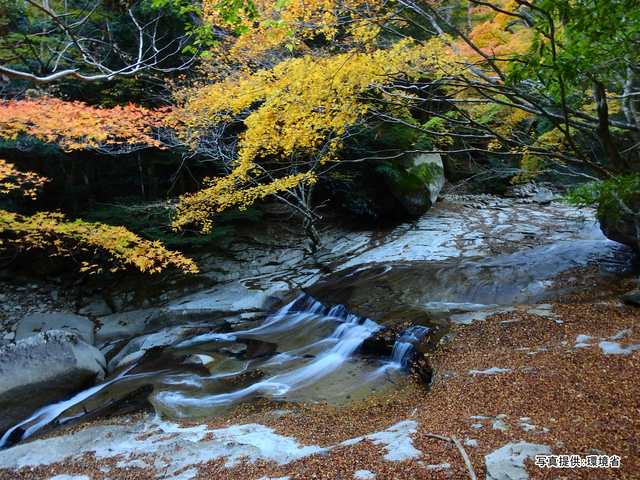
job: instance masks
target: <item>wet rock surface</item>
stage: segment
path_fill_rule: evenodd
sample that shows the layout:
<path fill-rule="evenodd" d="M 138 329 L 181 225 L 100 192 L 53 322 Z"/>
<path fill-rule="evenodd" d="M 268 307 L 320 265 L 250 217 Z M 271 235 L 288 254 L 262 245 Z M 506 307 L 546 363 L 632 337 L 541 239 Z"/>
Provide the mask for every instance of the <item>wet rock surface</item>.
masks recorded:
<path fill-rule="evenodd" d="M 0 454 L 0 466 L 14 468 L 30 465 L 31 472 L 54 462 L 40 478 L 49 478 L 64 469 L 64 459 L 70 455 L 76 456 L 69 464 L 99 465 L 114 478 L 118 478 L 120 468 L 100 463 L 100 459 L 111 459 L 119 453 L 130 456 L 120 464 L 132 469 L 141 468 L 144 475 L 161 478 L 170 470 L 187 478 L 198 475 L 215 475 L 234 465 L 242 466 L 241 457 L 271 459 L 263 444 L 254 444 L 254 439 L 267 440 L 270 446 L 289 444 L 279 458 L 287 458 L 282 468 L 264 469 L 265 478 L 274 478 L 292 474 L 285 467 L 291 459 L 292 468 L 300 472 L 316 461 L 315 457 L 306 457 L 310 453 L 320 453 L 328 458 L 345 451 L 349 459 L 356 457 L 362 461 L 359 475 L 369 477 L 382 471 L 382 464 L 362 460 L 371 445 L 384 462 L 399 462 L 403 473 L 386 463 L 384 468 L 398 472 L 398 478 L 440 478 L 444 475 L 463 479 L 455 469 L 450 450 L 428 462 L 424 456 L 437 450 L 423 438 L 424 428 L 432 431 L 440 425 L 457 432 L 459 439 L 465 438 L 474 462 L 504 445 L 525 438 L 531 443 L 551 446 L 556 454 L 558 448 L 550 440 L 558 435 L 554 430 L 546 436 L 546 427 L 556 428 L 538 401 L 526 405 L 536 418 L 521 421 L 517 426 L 512 421 L 524 407 L 519 398 L 527 388 L 523 387 L 511 392 L 504 407 L 510 416 L 494 409 L 498 398 L 504 400 L 504 393 L 516 375 L 526 376 L 524 385 L 530 385 L 529 375 L 550 375 L 551 369 L 545 364 L 531 373 L 525 362 L 521 368 L 508 363 L 515 357 L 514 352 L 532 362 L 541 362 L 547 355 L 568 355 L 569 363 L 564 356 L 551 364 L 565 368 L 572 366 L 575 351 L 606 358 L 606 362 L 613 363 L 616 358 L 637 355 L 635 336 L 622 330 L 597 336 L 593 329 L 578 332 L 590 334 L 569 344 L 561 338 L 564 327 L 573 328 L 592 319 L 595 313 L 584 314 L 579 322 L 562 323 L 568 314 L 558 315 L 557 307 L 544 304 L 533 307 L 480 312 L 482 319 L 476 316 L 475 307 L 467 305 L 467 311 L 455 313 L 472 317 L 459 317 L 461 324 L 474 324 L 480 320 L 506 332 L 488 339 L 499 344 L 519 335 L 523 337 L 522 344 L 510 350 L 508 355 L 489 360 L 481 356 L 462 366 L 452 360 L 435 376 L 434 388 L 445 401 L 424 405 L 414 400 L 398 411 L 398 421 L 386 417 L 392 410 L 366 412 L 364 433 L 346 434 L 334 442 L 334 431 L 352 428 L 351 419 L 338 411 L 339 422 L 330 429 L 325 429 L 321 420 L 314 429 L 311 417 L 304 417 L 292 438 L 277 434 L 262 425 L 245 424 L 217 428 L 200 425 L 180 425 L 151 415 L 139 421 L 126 419 L 123 426 L 93 426 L 78 433 L 17 446 Z M 205 287 L 206 295 L 187 297 L 171 294 L 158 301 L 158 310 L 172 305 L 181 307 L 185 319 L 201 321 L 208 310 L 218 312 L 216 301 L 228 294 L 228 298 L 236 302 L 245 297 L 248 303 L 256 294 L 277 285 L 262 305 L 241 309 L 225 319 L 225 328 L 237 331 L 249 328 L 253 318 L 261 316 L 279 295 L 285 298 L 327 276 L 326 270 L 341 271 L 348 274 L 382 259 L 387 264 L 395 262 L 417 269 L 407 276 L 420 275 L 418 262 L 435 260 L 446 263 L 452 259 L 482 263 L 484 258 L 496 253 L 511 254 L 514 250 L 538 248 L 548 242 L 585 237 L 600 242 L 600 258 L 606 259 L 611 244 L 606 242 L 589 221 L 580 220 L 581 213 L 561 205 L 532 203 L 531 197 L 509 200 L 489 196 L 457 197 L 454 202 L 443 201 L 418 222 L 401 226 L 383 236 L 372 232 L 341 233 L 338 229 L 323 231 L 327 247 L 314 257 L 304 254 L 291 264 L 302 268 L 295 272 L 261 259 L 255 263 L 255 273 L 232 284 L 222 281 Z M 255 357 L 271 358 L 274 347 L 251 346 L 250 335 L 220 344 L 214 349 L 190 354 L 189 359 L 175 360 L 180 376 L 188 365 L 207 369 L 212 364 L 230 358 L 234 361 L 251 360 L 251 350 L 255 347 Z M 385 318 L 383 310 L 391 308 L 389 342 L 395 342 L 408 328 L 392 317 L 402 314 L 404 319 L 419 324 L 416 319 L 422 317 L 433 323 L 431 310 L 411 303 L 420 298 L 414 291 L 414 300 L 395 294 L 395 305 L 379 305 L 380 317 Z M 225 380 L 226 388 L 244 387 L 265 378 L 265 371 L 255 368 Z M 277 410 L 262 417 L 261 422 L 282 428 L 291 421 L 295 425 L 300 406 L 286 413 Z M 365 375 L 367 370 L 347 361 L 339 376 L 348 382 L 360 381 Z M 291 401 L 304 401 L 314 393 L 323 402 L 322 395 L 333 386 L 333 378 L 330 383 L 316 385 L 308 391 L 291 397 Z M 393 281 L 381 284 L 364 304 L 373 311 L 375 303 L 391 293 Z M 140 331 L 167 339 L 170 328 L 158 321 L 144 324 Z M 102 327 L 124 321 L 115 314 L 86 313 Z M 127 341 L 116 347 L 118 339 L 126 339 L 127 325 L 120 325 L 121 329 L 113 328 L 109 347 L 115 350 L 123 348 Z M 137 381 L 122 387 L 121 393 L 108 393 L 109 398 L 124 398 L 141 384 Z M 544 329 L 550 329 L 552 334 L 545 338 L 550 344 L 530 345 L 532 339 Z M 151 370 L 171 363 L 170 357 L 158 357 L 154 364 L 150 359 L 148 365 Z M 457 390 L 447 391 L 446 378 L 461 380 Z M 118 298 L 115 290 L 100 293 L 100 298 Z M 322 443 L 311 440 L 315 432 L 325 432 Z M 445 413 L 439 423 L 430 421 L 440 410 Z M 480 386 L 488 397 L 479 399 L 475 393 Z M 240 469 L 235 478 L 254 478 Z M 386 355 L 393 354 L 393 347 L 382 344 Z M 133 457 L 131 452 L 143 452 L 144 461 Z M 427 284 L 433 276 L 424 274 L 420 283 Z M 313 353 L 308 358 L 300 354 L 298 361 L 313 361 Z M 81 455 L 92 450 L 96 456 L 92 459 Z M 412 418 L 421 418 L 420 422 L 431 427 L 420 427 Z M 469 420 L 469 430 L 464 422 L 470 411 L 473 418 Z M 155 350 L 151 347 L 143 357 L 150 358 Z M 464 406 L 455 400 L 464 396 L 466 400 Z M 500 350 L 491 349 L 485 356 L 493 355 Z M 327 466 L 343 464 L 327 460 Z M 602 306 L 610 312 L 619 307 Z M 464 352 L 464 346 L 457 345 L 457 352 Z M 220 459 L 218 464 L 202 464 L 197 462 L 214 462 Z M 576 266 L 584 265 L 575 255 Z M 533 429 L 536 425 L 545 425 L 545 429 Z M 558 394 L 566 395 L 569 390 L 562 389 Z M 131 351 L 140 351 L 142 342 Z M 543 290 L 550 286 L 543 282 L 540 286 Z M 399 455 L 390 460 L 383 455 Z M 418 458 L 426 460 L 422 463 L 411 461 Z M 466 280 L 467 285 L 474 285 L 471 278 Z M 577 371 L 582 376 L 585 370 L 578 367 Z M 154 333 L 150 330 L 157 327 L 162 331 Z M 140 376 L 143 372 L 136 370 L 131 372 Z M 494 389 L 488 382 L 498 382 Z M 486 320 L 496 315 L 499 320 Z M 155 392 L 149 394 L 152 403 Z M 414 398 L 424 398 L 424 392 Z M 387 402 L 402 405 L 402 401 Z M 400 379 L 390 378 L 398 384 Z M 213 275 L 230 275 L 218 272 Z M 452 345 L 457 343 L 454 335 Z"/>
<path fill-rule="evenodd" d="M 0 423 L 0 436 L 12 426 L 31 415 L 38 408 L 58 401 L 92 385 L 96 381 L 104 379 L 106 363 L 102 354 L 94 347 L 85 343 L 74 334 L 59 330 L 50 330 L 18 341 L 14 344 L 0 348 L 0 409 L 2 416 Z"/>
<path fill-rule="evenodd" d="M 77 313 L 96 326 L 94 341 L 109 360 L 109 370 L 136 362 L 150 346 L 169 346 L 194 332 L 248 325 L 282 302 L 292 299 L 303 289 L 328 305 L 342 304 L 362 317 L 368 317 L 400 334 L 404 323 L 442 328 L 450 316 L 496 304 L 532 301 L 547 294 L 541 278 L 552 275 L 565 265 L 579 265 L 592 253 L 584 244 L 601 251 L 612 247 L 604 242 L 593 220 L 585 220 L 586 213 L 558 203 L 540 202 L 537 196 L 550 193 L 544 187 L 527 186 L 514 189 L 516 197 L 508 198 L 487 195 L 448 195 L 417 221 L 403 224 L 388 232 L 349 232 L 333 226 L 322 229 L 323 247 L 313 256 L 302 247 L 300 235 L 290 228 L 277 230 L 275 226 L 249 232 L 244 239 L 234 243 L 224 257 L 212 256 L 201 259 L 202 274 L 188 283 L 176 276 L 129 277 L 115 283 L 110 280 L 101 284 L 91 277 L 80 291 L 95 292 L 87 297 L 74 298 L 76 286 L 67 291 L 52 282 L 31 283 L 25 278 L 6 283 L 0 297 L 4 344 L 15 341 L 17 328 L 22 324 L 18 338 L 48 326 L 39 314 L 63 312 Z M 551 246 L 546 265 L 533 251 L 553 242 L 564 242 L 563 263 L 553 260 L 559 249 Z M 497 260 L 487 258 L 502 253 Z M 17 320 L 30 314 L 32 319 Z"/>
<path fill-rule="evenodd" d="M 592 222 L 575 209 L 527 196 L 514 200 L 487 196 L 449 196 L 417 221 L 401 225 L 389 232 L 348 232 L 332 226 L 323 230 L 324 247 L 313 256 L 298 246 L 287 251 L 287 245 L 295 243 L 296 235 L 285 231 L 284 247 L 275 248 L 281 239 L 255 233 L 254 242 L 238 243 L 231 259 L 210 258 L 203 262 L 205 272 L 188 286 L 175 282 L 173 292 L 164 284 L 163 290 L 136 303 L 139 295 L 131 278 L 120 284 L 99 287 L 96 294 L 66 304 L 70 310 L 82 314 L 97 325 L 95 340 L 109 360 L 109 371 L 133 365 L 154 347 L 169 347 L 192 336 L 219 329 L 241 331 L 266 314 L 279 300 L 292 298 L 302 290 L 308 291 L 329 305 L 343 304 L 362 317 L 369 317 L 388 328 L 389 338 L 367 347 L 378 351 L 375 355 L 393 355 L 394 346 L 410 325 L 429 327 L 437 334 L 415 342 L 414 371 L 428 383 L 432 374 L 424 356 L 446 332 L 448 317 L 505 303 L 519 303 L 543 299 L 547 288 L 542 280 L 568 266 L 584 265 L 594 253 L 602 254 L 614 247 L 604 239 Z M 250 343 L 251 338 L 239 338 L 210 351 L 188 352 L 189 358 L 200 360 L 196 364 L 206 368 L 227 358 L 239 360 L 277 354 L 280 346 L 261 350 Z M 238 375 L 222 389 L 243 388 L 266 377 L 263 371 L 254 368 Z M 35 313 L 26 287 L 7 286 L 7 300 L 22 302 L 28 312 Z M 371 367 L 346 364 L 335 377 L 347 382 L 365 376 Z M 318 383 L 315 392 L 308 389 L 287 397 L 294 402 L 311 398 L 326 401 L 317 391 L 330 391 L 333 385 Z M 551 248 L 548 265 L 539 261 L 538 252 L 561 241 L 565 241 L 564 262 L 553 261 L 559 249 Z M 7 309 L 4 324 L 9 338 L 22 309 Z M 158 391 L 149 396 L 158 410 L 177 418 L 178 412 L 160 405 Z M 42 312 L 53 311 L 60 303 L 41 306 Z M 311 361 L 315 353 L 300 355 L 299 362 Z M 255 347 L 262 353 L 253 357 L 249 351 Z M 122 396 L 135 389 L 123 386 Z"/>
<path fill-rule="evenodd" d="M 155 331 L 162 327 L 242 313 L 245 320 L 262 313 L 281 301 L 295 298 L 300 290 L 311 285 L 331 271 L 380 262 L 429 261 L 481 257 L 514 251 L 524 247 L 535 246 L 569 238 L 581 232 L 592 231 L 594 236 L 602 239 L 590 214 L 555 202 L 548 205 L 534 203 L 531 196 L 513 199 L 486 195 L 447 195 L 418 221 L 403 224 L 387 232 L 349 231 L 330 225 L 321 229 L 322 248 L 313 256 L 304 247 L 304 240 L 295 228 L 280 223 L 266 228 L 242 233 L 244 240 L 237 240 L 223 256 L 210 255 L 197 259 L 203 273 L 195 277 L 171 274 L 150 276 L 134 276 L 101 281 L 88 277 L 82 285 L 56 284 L 56 278 L 32 283 L 26 276 L 17 278 L 6 272 L 4 284 L 0 284 L 0 341 L 8 343 L 14 340 L 15 322 L 23 316 L 36 313 L 74 313 L 96 320 L 97 343 Z"/>

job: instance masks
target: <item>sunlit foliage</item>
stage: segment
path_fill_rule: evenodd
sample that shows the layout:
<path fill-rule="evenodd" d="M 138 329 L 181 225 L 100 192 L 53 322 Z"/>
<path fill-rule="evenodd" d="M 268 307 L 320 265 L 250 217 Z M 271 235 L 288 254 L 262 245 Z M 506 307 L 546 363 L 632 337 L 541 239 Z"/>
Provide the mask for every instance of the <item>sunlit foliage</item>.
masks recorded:
<path fill-rule="evenodd" d="M 80 102 L 66 102 L 55 98 L 44 97 L 37 99 L 30 99 L 19 101 L 11 100 L 0 103 L 0 137 L 14 141 L 20 136 L 32 136 L 42 141 L 59 145 L 65 152 L 93 148 L 106 148 L 116 146 L 142 146 L 164 148 L 163 143 L 154 137 L 154 128 L 158 128 L 168 112 L 164 109 L 149 110 L 131 104 L 123 107 L 117 106 L 111 109 L 92 107 Z"/>
<path fill-rule="evenodd" d="M 26 216 L 0 209 L 0 251 L 15 252 L 36 248 L 53 248 L 54 254 L 74 257 L 80 257 L 80 271 L 85 272 L 98 273 L 106 269 L 113 271 L 130 266 L 134 267 L 143 272 L 155 273 L 171 266 L 179 269 L 186 273 L 196 273 L 197 268 L 192 260 L 175 251 L 168 250 L 158 242 L 145 240 L 123 227 L 81 221 L 67 221 L 61 212 L 40 212 L 30 216 Z M 35 198 L 38 189 L 49 180 L 30 172 L 21 172 L 5 161 L 0 159 L 0 193 L 5 195 L 15 191 L 20 191 L 28 197 Z M 99 252 L 100 262 L 83 260 L 88 257 Z M 89 130 L 87 136 L 92 136 Z"/>
<path fill-rule="evenodd" d="M 455 55 L 438 36 L 419 43 L 411 39 L 378 43 L 379 27 L 361 15 L 361 10 L 369 5 L 362 2 L 342 3 L 324 1 L 320 2 L 256 2 L 259 19 L 250 20 L 239 13 L 235 28 L 241 27 L 243 34 L 222 36 L 223 41 L 212 49 L 210 63 L 198 84 L 174 91 L 179 107 L 174 111 L 182 126 L 181 135 L 193 149 L 213 125 L 243 123 L 243 131 L 238 137 L 236 158 L 226 164 L 227 175 L 204 180 L 205 188 L 196 194 L 183 196 L 176 210 L 176 228 L 193 222 L 207 231 L 209 215 L 232 205 L 244 206 L 267 195 L 314 183 L 319 175 L 326 173 L 331 163 L 342 161 L 341 152 L 345 140 L 365 128 L 368 122 L 382 114 L 413 122 L 406 108 L 418 98 L 411 92 L 396 87 L 397 83 L 409 84 L 421 78 L 436 79 L 456 69 Z M 210 8 L 207 18 L 217 29 L 225 28 L 224 18 L 216 8 Z"/>
<path fill-rule="evenodd" d="M 31 198 L 35 198 L 38 188 L 42 186 L 49 179 L 39 176 L 32 172 L 23 172 L 16 170 L 13 164 L 8 163 L 4 160 L 0 158 L 0 194 L 7 194 L 12 191 L 17 190 L 21 190 L 23 195 Z"/>
<path fill-rule="evenodd" d="M 21 216 L 15 213 L 0 210 L 0 250 L 17 249 L 47 248 L 52 247 L 58 255 L 87 257 L 86 253 L 102 252 L 104 256 L 99 262 L 93 261 L 81 260 L 81 272 L 101 273 L 105 267 L 112 272 L 128 266 L 132 266 L 143 272 L 156 273 L 170 266 L 180 269 L 185 273 L 197 273 L 197 268 L 192 260 L 177 252 L 168 250 L 158 242 L 144 240 L 123 227 L 117 227 L 96 223 L 90 223 L 79 220 L 71 222 L 66 220 L 63 214 L 56 212 L 41 212 L 29 217 Z"/>

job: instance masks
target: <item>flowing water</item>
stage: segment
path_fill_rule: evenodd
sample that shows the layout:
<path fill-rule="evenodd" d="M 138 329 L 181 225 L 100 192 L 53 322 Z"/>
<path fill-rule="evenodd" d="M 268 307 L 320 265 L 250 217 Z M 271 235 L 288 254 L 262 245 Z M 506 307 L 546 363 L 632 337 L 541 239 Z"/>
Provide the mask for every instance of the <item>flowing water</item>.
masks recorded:
<path fill-rule="evenodd" d="M 448 316 L 455 312 L 538 301 L 557 294 L 544 279 L 574 266 L 582 266 L 597 253 L 601 262 L 617 254 L 609 241 L 576 240 L 527 250 L 494 258 L 441 262 L 411 262 L 360 267 L 335 274 L 307 289 L 307 293 L 252 328 L 211 332 L 190 338 L 162 351 L 151 351 L 136 365 L 116 373 L 112 379 L 63 402 L 40 409 L 35 415 L 15 427 L 0 440 L 0 447 L 38 432 L 43 427 L 83 418 L 86 412 L 97 412 L 115 399 L 126 398 L 116 405 L 129 405 L 128 394 L 148 385 L 142 392 L 158 412 L 173 420 L 193 420 L 210 418 L 240 403 L 260 398 L 271 398 L 286 401 L 320 402 L 341 405 L 390 390 L 406 377 L 408 360 L 415 346 L 445 333 Z M 384 327 L 403 332 L 387 350 L 387 356 L 363 354 L 365 342 L 385 332 Z M 619 271 L 626 260 L 621 263 L 610 260 Z M 352 314 L 344 305 L 357 311 L 360 316 Z"/>
<path fill-rule="evenodd" d="M 235 358 L 226 356 L 208 365 L 211 375 L 200 379 L 196 392 L 177 388 L 167 389 L 154 394 L 152 401 L 156 409 L 174 418 L 203 418 L 243 401 L 259 396 L 290 400 L 333 401 L 351 395 L 354 386 L 361 391 L 361 382 L 345 382 L 345 377 L 351 376 L 361 378 L 364 384 L 374 385 L 385 381 L 389 371 L 400 369 L 405 365 L 387 361 L 355 360 L 353 356 L 367 338 L 379 330 L 380 326 L 371 321 L 351 314 L 340 305 L 328 310 L 321 304 L 304 295 L 299 299 L 267 319 L 263 325 L 252 329 L 233 332 L 223 337 L 206 334 L 176 345 L 173 349 L 176 353 L 193 352 L 196 347 L 201 354 L 214 356 L 216 352 L 234 345 L 246 345 L 248 340 L 278 346 L 274 352 Z M 245 386 L 241 380 L 250 372 L 254 380 Z M 229 388 L 234 383 L 241 388 Z M 326 385 L 335 385 L 328 390 Z"/>
<path fill-rule="evenodd" d="M 455 313 L 486 309 L 502 306 L 540 302 L 563 292 L 562 285 L 552 288 L 549 279 L 562 272 L 573 267 L 583 267 L 596 257 L 598 264 L 604 269 L 608 264 L 617 272 L 629 265 L 628 249 L 606 240 L 588 238 L 540 246 L 496 257 L 432 262 L 398 262 L 353 268 L 327 277 L 307 289 L 307 293 L 325 304 L 337 303 L 352 309 L 382 325 L 393 327 L 407 321 L 423 326 L 446 325 L 449 317 Z"/>
<path fill-rule="evenodd" d="M 417 337 L 407 337 L 389 358 L 367 357 L 355 355 L 365 340 L 382 328 L 372 321 L 352 314 L 341 305 L 328 309 L 304 293 L 295 301 L 269 317 L 259 327 L 223 333 L 214 331 L 191 338 L 163 351 L 163 358 L 179 359 L 170 366 L 166 361 L 147 361 L 143 358 L 138 365 L 128 367 L 107 382 L 82 392 L 71 399 L 42 408 L 27 420 L 12 428 L 0 441 L 0 447 L 26 438 L 56 420 L 56 424 L 64 424 L 66 419 L 74 419 L 138 388 L 142 384 L 151 384 L 154 388 L 149 400 L 158 412 L 174 420 L 187 419 L 192 420 L 209 418 L 243 402 L 258 398 L 272 398 L 287 401 L 305 401 L 343 404 L 381 393 L 406 377 L 406 362 Z M 417 336 L 423 336 L 427 333 L 423 327 Z"/>

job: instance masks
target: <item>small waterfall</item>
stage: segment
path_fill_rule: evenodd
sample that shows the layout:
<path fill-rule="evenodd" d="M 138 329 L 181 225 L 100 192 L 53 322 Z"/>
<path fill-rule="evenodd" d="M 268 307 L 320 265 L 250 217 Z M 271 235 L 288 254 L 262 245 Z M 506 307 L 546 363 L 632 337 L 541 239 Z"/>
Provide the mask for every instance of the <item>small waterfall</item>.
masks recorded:
<path fill-rule="evenodd" d="M 39 409 L 29 418 L 21 422 L 10 429 L 4 434 L 0 440 L 0 450 L 11 444 L 10 439 L 15 431 L 23 426 L 29 425 L 21 435 L 17 441 L 24 439 L 28 437 L 57 418 L 62 413 L 103 389 L 109 385 L 114 383 L 126 375 L 135 365 L 127 368 L 116 377 L 109 381 L 92 387 L 77 394 L 70 399 L 46 406 Z"/>
<path fill-rule="evenodd" d="M 12 428 L 0 441 L 0 446 L 7 445 L 9 437 L 17 435 L 16 430 L 24 428 L 22 440 L 58 418 L 68 409 L 79 404 L 101 404 L 103 398 L 109 399 L 111 384 L 116 388 L 124 382 L 135 387 L 144 375 L 144 381 L 153 385 L 154 393 L 148 398 L 158 412 L 175 419 L 204 419 L 215 415 L 238 403 L 262 397 L 296 401 L 324 401 L 328 398 L 345 399 L 362 390 L 361 398 L 389 387 L 389 372 L 380 369 L 380 363 L 359 360 L 355 355 L 365 341 L 382 327 L 369 319 L 357 316 L 341 305 L 328 308 L 304 294 L 264 320 L 261 325 L 228 333 L 212 332 L 186 340 L 165 350 L 169 354 L 187 357 L 194 354 L 205 354 L 213 360 L 206 367 L 195 372 L 179 365 L 170 370 L 128 375 L 130 367 L 111 380 L 91 388 L 66 401 L 40 409 L 29 419 Z M 399 372 L 404 366 L 413 346 L 423 338 L 427 330 L 423 327 L 409 328 L 397 341 L 388 366 Z M 231 344 L 272 345 L 267 354 L 252 356 L 248 354 L 230 355 L 224 353 Z"/>
<path fill-rule="evenodd" d="M 419 326 L 411 326 L 404 331 L 397 339 L 392 351 L 390 362 L 390 366 L 397 368 L 402 368 L 406 367 L 415 346 L 429 333 L 430 329 L 429 327 Z"/>
<path fill-rule="evenodd" d="M 297 346 L 296 340 L 302 332 L 306 340 L 302 346 L 281 352 L 258 367 L 263 371 L 274 373 L 251 385 L 233 392 L 219 393 L 197 397 L 174 391 L 166 391 L 156 394 L 155 401 L 171 409 L 176 415 L 181 416 L 183 411 L 217 405 L 231 405 L 248 399 L 256 395 L 267 395 L 273 397 L 280 397 L 288 393 L 308 386 L 329 375 L 349 360 L 367 338 L 381 328 L 375 322 L 354 315 L 341 304 L 328 309 L 308 295 L 303 294 L 290 304 L 272 315 L 260 326 L 247 330 L 233 332 L 237 339 L 257 338 L 278 341 L 282 344 L 289 342 Z M 313 337 L 320 337 L 316 342 L 308 342 Z M 306 352 L 317 352 L 311 355 Z"/>
<path fill-rule="evenodd" d="M 328 316 L 333 317 L 346 319 L 350 314 L 350 311 L 345 307 L 342 305 L 336 305 L 329 310 L 328 315 Z"/>
<path fill-rule="evenodd" d="M 414 347 L 413 343 L 406 342 L 396 341 L 393 348 L 391 358 L 389 362 L 391 366 L 398 368 L 403 368 L 406 366 Z"/>
<path fill-rule="evenodd" d="M 325 315 L 328 309 L 324 305 L 305 293 L 302 293 L 297 299 L 282 308 L 271 316 L 275 318 L 279 318 L 291 312 L 303 312 L 312 314 Z"/>

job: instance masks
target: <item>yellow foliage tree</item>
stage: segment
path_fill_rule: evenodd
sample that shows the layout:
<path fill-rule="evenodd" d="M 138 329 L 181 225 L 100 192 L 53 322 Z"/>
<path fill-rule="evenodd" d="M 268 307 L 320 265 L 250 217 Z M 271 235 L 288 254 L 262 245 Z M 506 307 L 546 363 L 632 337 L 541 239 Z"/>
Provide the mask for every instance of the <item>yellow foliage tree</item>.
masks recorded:
<path fill-rule="evenodd" d="M 164 148 L 163 143 L 153 136 L 153 129 L 161 126 L 164 118 L 168 113 L 167 109 L 150 110 L 133 105 L 119 106 L 109 109 L 92 107 L 80 102 L 69 102 L 49 97 L 19 101 L 11 100 L 0 103 L 0 137 L 9 140 L 15 140 L 20 136 L 30 136 L 45 142 L 58 144 L 65 152 L 77 150 L 117 147 L 121 152 L 138 146 Z"/>
<path fill-rule="evenodd" d="M 188 224 L 196 224 L 205 232 L 210 229 L 211 215 L 233 205 L 243 208 L 257 199 L 269 195 L 276 195 L 294 207 L 303 218 L 306 233 L 317 244 L 310 192 L 302 192 L 306 186 L 311 190 L 319 175 L 326 174 L 336 162 L 348 160 L 340 157 L 344 140 L 362 130 L 369 120 L 381 116 L 412 122 L 406 108 L 418 99 L 415 94 L 396 87 L 397 83 L 410 83 L 420 78 L 436 79 L 456 69 L 455 55 L 438 36 L 420 43 L 410 38 L 377 46 L 377 36 L 381 29 L 359 13 L 370 4 L 357 1 L 342 3 L 325 0 L 308 2 L 256 2 L 260 19 L 239 18 L 244 35 L 228 35 L 225 42 L 212 49 L 210 64 L 199 83 L 174 91 L 178 106 L 174 112 L 182 138 L 196 150 L 207 132 L 219 125 L 242 122 L 244 131 L 237 137 L 236 155 L 226 163 L 225 175 L 205 179 L 202 191 L 181 197 L 177 205 L 174 226 L 179 229 Z M 206 19 L 219 30 L 225 26 L 218 9 L 205 7 Z M 327 47 L 311 49 L 307 44 L 319 36 Z M 338 53 L 330 49 L 339 34 L 341 43 Z"/>
<path fill-rule="evenodd" d="M 35 198 L 38 188 L 49 180 L 32 172 L 22 172 L 17 170 L 13 164 L 8 163 L 4 160 L 0 159 L 0 194 L 6 194 L 15 190 L 22 190 L 23 195 L 28 197 Z"/>
<path fill-rule="evenodd" d="M 199 193 L 183 197 L 177 207 L 176 228 L 195 222 L 206 230 L 208 216 L 230 205 L 244 206 L 265 194 L 291 193 L 292 189 L 313 183 L 333 162 L 351 160 L 340 157 L 344 140 L 376 122 L 394 123 L 423 132 L 442 153 L 461 154 L 476 152 L 523 161 L 522 168 L 543 168 L 548 160 L 562 167 L 578 165 L 604 176 L 629 166 L 613 140 L 616 127 L 633 135 L 637 130 L 637 72 L 607 63 L 607 55 L 594 48 L 592 22 L 607 6 L 603 0 L 589 0 L 582 7 L 571 2 L 503 0 L 467 2 L 467 21 L 461 17 L 462 3 L 449 1 L 399 2 L 348 0 L 275 1 L 246 0 L 248 8 L 235 10 L 231 28 L 228 15 L 218 2 L 203 2 L 203 19 L 219 41 L 209 53 L 209 64 L 196 84 L 176 91 L 182 136 L 194 149 L 214 126 L 243 124 L 230 157 Z M 628 48 L 628 43 L 615 41 L 609 47 L 620 65 L 637 65 L 637 53 Z M 617 79 L 621 110 L 627 120 L 611 119 L 616 97 L 603 88 Z M 597 159 L 576 133 L 600 140 L 607 159 Z M 630 1 L 616 2 L 615 17 L 626 18 Z M 629 38 L 638 38 L 634 25 L 624 27 Z M 619 25 L 607 24 L 614 39 Z M 540 130 L 533 127 L 541 118 L 546 122 Z M 585 65 L 583 71 L 571 68 L 575 62 Z M 574 24 L 567 20 L 572 16 L 580 19 Z M 567 90 L 570 84 L 574 89 L 570 97 Z"/>
<path fill-rule="evenodd" d="M 54 248 L 55 254 L 73 257 L 78 252 L 82 253 L 99 251 L 107 256 L 101 264 L 81 260 L 81 272 L 100 273 L 106 264 L 112 272 L 130 265 L 144 272 L 154 273 L 170 266 L 180 269 L 185 273 L 197 273 L 197 268 L 193 261 L 178 252 L 168 250 L 157 241 L 153 242 L 141 238 L 123 227 L 105 225 L 100 223 L 90 223 L 79 220 L 68 222 L 62 213 L 54 212 L 40 212 L 30 216 L 26 216 L 0 209 L 0 251 L 7 253 L 14 253 L 33 248 Z M 21 172 L 5 161 L 0 159 L 0 192 L 4 194 L 21 189 L 25 195 L 34 198 L 38 187 L 48 180 L 31 172 Z M 87 255 L 79 255 L 83 259 Z"/>
<path fill-rule="evenodd" d="M 506 60 L 515 53 L 524 54 L 529 47 L 534 34 L 524 21 L 517 21 L 521 2 L 513 0 L 501 0 L 490 5 L 482 4 L 473 8 L 472 16 L 487 17 L 489 19 L 476 23 L 468 34 L 470 42 L 458 41 L 457 46 L 468 61 L 482 64 L 486 63 L 486 58 Z M 496 13 L 495 8 L 500 9 Z"/>

